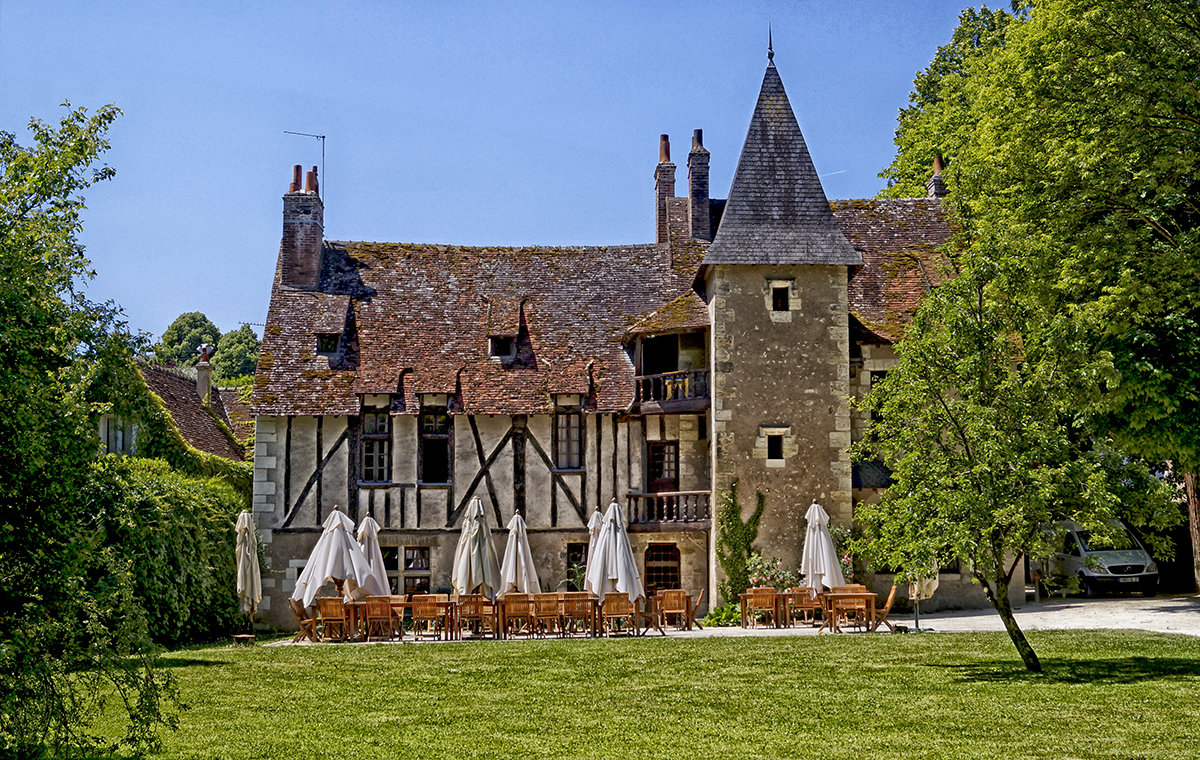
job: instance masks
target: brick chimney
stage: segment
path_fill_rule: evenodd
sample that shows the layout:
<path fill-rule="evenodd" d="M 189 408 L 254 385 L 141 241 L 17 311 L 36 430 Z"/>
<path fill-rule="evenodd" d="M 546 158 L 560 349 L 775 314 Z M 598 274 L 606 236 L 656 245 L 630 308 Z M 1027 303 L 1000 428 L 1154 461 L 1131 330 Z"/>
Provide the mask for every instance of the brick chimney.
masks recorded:
<path fill-rule="evenodd" d="M 284 285 L 305 289 L 315 289 L 319 283 L 323 234 L 323 204 L 318 193 L 317 166 L 307 173 L 303 191 L 300 186 L 302 167 L 296 164 L 293 169 L 293 178 L 288 191 L 284 196 L 283 229 L 281 244 L 281 280 Z"/>
<path fill-rule="evenodd" d="M 933 169 L 933 174 L 927 182 L 927 196 L 930 198 L 941 198 L 946 196 L 948 192 L 945 182 L 941 176 L 944 169 L 943 160 L 941 154 L 936 154 L 934 158 Z"/>
<path fill-rule="evenodd" d="M 709 167 L 710 153 L 703 147 L 702 140 L 703 136 L 701 128 L 693 131 L 692 146 L 688 158 L 689 186 L 689 234 L 692 239 L 711 240 L 709 183 Z"/>
<path fill-rule="evenodd" d="M 212 344 L 201 344 L 197 350 L 201 355 L 200 361 L 196 364 L 196 371 L 197 381 L 196 386 L 199 397 L 203 401 L 208 399 L 211 389 L 211 381 L 213 369 L 209 362 L 209 358 L 214 350 Z"/>
<path fill-rule="evenodd" d="M 668 201 L 675 195 L 675 164 L 671 163 L 669 138 L 668 134 L 661 134 L 660 139 L 660 157 L 655 173 L 656 243 L 664 243 L 669 242 Z"/>

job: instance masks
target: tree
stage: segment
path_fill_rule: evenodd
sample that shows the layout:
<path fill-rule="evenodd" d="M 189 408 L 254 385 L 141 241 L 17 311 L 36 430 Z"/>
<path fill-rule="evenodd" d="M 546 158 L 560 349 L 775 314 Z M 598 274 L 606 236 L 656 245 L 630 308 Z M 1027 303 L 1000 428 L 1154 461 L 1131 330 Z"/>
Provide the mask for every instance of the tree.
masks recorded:
<path fill-rule="evenodd" d="M 1138 456 L 1174 461 L 1176 472 L 1195 473 L 1200 466 L 1200 245 L 1200 93 L 1194 85 L 1200 75 L 1200 7 L 1190 0 L 1118 1 L 1044 0 L 1007 23 L 1003 44 L 978 49 L 954 76 L 924 80 L 933 93 L 914 92 L 911 111 L 897 132 L 898 157 L 886 176 L 911 184 L 907 168 L 929 160 L 927 146 L 954 136 L 953 153 L 944 177 L 969 246 L 1001 252 L 1010 268 L 1022 274 L 1010 280 L 1048 321 L 1071 322 L 1096 354 L 1111 354 L 1113 372 L 1095 378 L 1095 393 L 1081 396 L 1075 410 L 1093 432 Z M 1200 535 L 1200 510 L 1194 486 L 1185 489 L 1194 535 Z M 954 96 L 966 106 L 953 112 L 939 105 Z M 1195 544 L 1196 583 L 1200 587 L 1200 543 Z"/>
<path fill-rule="evenodd" d="M 164 332 L 155 348 L 157 358 L 164 361 L 171 361 L 183 366 L 193 366 L 200 360 L 199 345 L 206 344 L 216 346 L 221 336 L 220 330 L 201 312 L 189 312 L 179 315 Z"/>
<path fill-rule="evenodd" d="M 166 719 L 160 707 L 170 692 L 170 680 L 154 664 L 154 652 L 146 635 L 144 615 L 133 597 L 127 564 L 105 551 L 83 498 L 97 446 L 90 410 L 77 393 L 76 381 L 88 362 L 105 353 L 131 354 L 133 343 L 112 304 L 89 303 L 78 286 L 92 274 L 76 237 L 86 188 L 113 175 L 109 167 L 95 164 L 108 146 L 105 132 L 119 112 L 109 105 L 92 114 L 68 106 L 58 126 L 31 120 L 33 147 L 21 147 L 13 134 L 0 133 L 0 367 L 1 438 L 7 447 L 0 461 L 0 755 L 26 757 L 87 752 L 104 742 L 87 734 L 88 721 L 102 710 L 106 694 L 116 692 L 129 717 L 125 741 L 133 748 L 152 746 L 155 725 Z"/>
<path fill-rule="evenodd" d="M 228 332 L 221 336 L 216 346 L 216 353 L 211 362 L 216 376 L 222 380 L 254 374 L 257 366 L 257 358 L 261 342 L 249 325 L 244 324 L 237 330 Z"/>
<path fill-rule="evenodd" d="M 1109 371 L 1107 358 L 1094 355 L 1078 334 L 1058 324 L 1043 333 L 1041 316 L 1012 294 L 1013 286 L 1001 268 L 993 265 L 994 254 L 969 259 L 957 277 L 943 284 L 928 297 L 897 351 L 898 363 L 866 401 L 879 418 L 853 450 L 858 457 L 881 458 L 891 469 L 894 482 L 877 504 L 859 504 L 855 516 L 865 532 L 865 554 L 915 579 L 952 559 L 962 561 L 985 591 L 1029 671 L 1041 671 L 1040 661 L 1015 620 L 1008 589 L 1023 555 L 1046 556 L 1061 538 L 1050 529 L 1059 520 L 1074 519 L 1102 535 L 1118 515 L 1142 525 L 1168 525 L 1171 517 L 1170 492 L 1145 463 L 1113 449 L 1107 440 L 1091 438 L 1072 408 L 1079 395 L 1092 393 L 1094 374 Z"/>

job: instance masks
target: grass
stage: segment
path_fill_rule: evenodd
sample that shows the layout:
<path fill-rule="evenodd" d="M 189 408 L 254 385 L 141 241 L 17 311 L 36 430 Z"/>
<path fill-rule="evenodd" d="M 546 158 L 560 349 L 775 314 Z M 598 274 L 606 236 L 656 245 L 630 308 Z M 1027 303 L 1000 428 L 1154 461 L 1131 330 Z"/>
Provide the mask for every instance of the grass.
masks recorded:
<path fill-rule="evenodd" d="M 1004 634 L 867 635 L 757 639 L 665 639 L 453 643 L 444 645 L 350 645 L 190 649 L 166 656 L 189 708 L 181 714 L 179 731 L 164 735 L 163 758 L 490 758 L 494 757 L 637 758 L 779 757 L 784 758 L 1178 758 L 1200 751 L 1200 639 L 1135 632 L 1035 632 L 1029 635 L 1045 666 L 1044 675 L 1027 674 Z"/>

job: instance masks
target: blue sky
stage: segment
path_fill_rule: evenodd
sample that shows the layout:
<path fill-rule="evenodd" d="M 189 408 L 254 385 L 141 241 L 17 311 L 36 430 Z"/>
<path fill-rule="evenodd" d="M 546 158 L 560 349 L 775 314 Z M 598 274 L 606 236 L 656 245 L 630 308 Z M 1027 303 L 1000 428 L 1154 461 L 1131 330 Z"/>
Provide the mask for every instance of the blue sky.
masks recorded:
<path fill-rule="evenodd" d="M 936 0 L 837 0 L 791 2 L 249 3 L 0 1 L 0 128 L 21 135 L 30 116 L 56 121 L 63 100 L 89 107 L 115 102 L 125 113 L 111 131 L 114 179 L 90 190 L 82 240 L 98 274 L 88 287 L 93 300 L 115 300 L 126 310 L 131 326 L 158 336 L 181 311 L 203 311 L 223 330 L 264 321 L 281 231 L 281 200 L 295 163 L 320 164 L 319 141 L 283 134 L 287 130 L 327 135 L 323 189 L 327 239 L 476 244 L 592 244 L 645 242 L 653 239 L 652 179 L 659 133 L 671 134 L 679 188 L 686 188 L 686 154 L 693 128 L 704 128 L 714 197 L 726 196 L 766 63 L 766 25 L 772 23 L 777 64 L 829 198 L 870 197 L 882 186 L 876 174 L 890 162 L 896 113 L 906 102 L 913 77 L 948 40 L 965 3 Z"/>

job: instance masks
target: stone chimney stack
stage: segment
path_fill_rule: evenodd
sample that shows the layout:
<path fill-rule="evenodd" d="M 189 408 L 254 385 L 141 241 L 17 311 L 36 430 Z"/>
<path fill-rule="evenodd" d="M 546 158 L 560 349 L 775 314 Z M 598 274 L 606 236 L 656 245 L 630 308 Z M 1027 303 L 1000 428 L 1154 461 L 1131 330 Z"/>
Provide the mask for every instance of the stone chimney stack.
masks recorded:
<path fill-rule="evenodd" d="M 317 166 L 306 174 L 304 189 L 300 190 L 301 166 L 297 165 L 293 169 L 293 177 L 288 192 L 284 195 L 283 228 L 281 244 L 281 280 L 283 285 L 304 289 L 315 289 L 319 283 L 323 234 L 323 205 L 318 192 Z"/>
<path fill-rule="evenodd" d="M 668 134 L 661 134 L 660 139 L 660 157 L 655 173 L 656 243 L 665 243 L 669 241 L 668 203 L 675 195 L 675 164 L 671 163 L 669 138 Z"/>
<path fill-rule="evenodd" d="M 931 198 L 940 198 L 944 197 L 948 194 L 948 190 L 941 175 L 944 169 L 942 155 L 938 154 L 934 156 L 933 173 L 931 177 L 927 182 L 927 195 Z"/>
<path fill-rule="evenodd" d="M 201 344 L 197 350 L 201 355 L 201 360 L 196 364 L 197 388 L 197 393 L 202 401 L 206 401 L 211 391 L 211 382 L 213 370 L 209 360 L 213 350 L 213 346 L 209 344 Z"/>
<path fill-rule="evenodd" d="M 703 147 L 702 140 L 703 136 L 701 128 L 693 131 L 692 147 L 688 157 L 689 185 L 689 231 L 691 239 L 711 240 L 709 183 L 709 167 L 710 153 Z"/>

